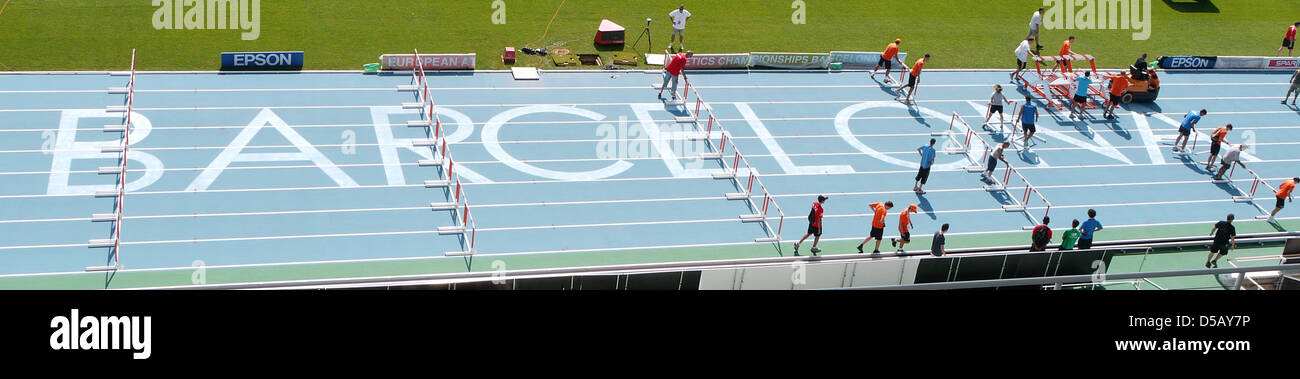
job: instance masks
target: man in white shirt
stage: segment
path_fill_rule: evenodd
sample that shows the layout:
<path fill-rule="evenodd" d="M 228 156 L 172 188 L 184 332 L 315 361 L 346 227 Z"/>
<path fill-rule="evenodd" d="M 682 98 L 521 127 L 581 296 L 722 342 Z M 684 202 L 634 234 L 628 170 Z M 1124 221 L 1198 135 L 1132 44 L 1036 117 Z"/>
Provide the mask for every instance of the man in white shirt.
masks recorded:
<path fill-rule="evenodd" d="M 685 50 L 684 45 L 684 31 L 687 20 L 691 17 L 691 13 L 685 9 L 684 4 L 681 4 L 678 9 L 671 12 L 668 15 L 672 22 L 673 32 L 670 38 L 669 49 L 672 50 L 672 44 L 674 40 L 679 41 L 679 46 L 681 50 Z"/>
<path fill-rule="evenodd" d="M 1010 75 L 1013 83 L 1017 78 L 1019 73 L 1027 68 L 1027 64 L 1031 56 L 1034 56 L 1030 46 L 1036 42 L 1036 38 L 1031 36 L 1022 41 L 1014 52 L 1018 62 L 1017 65 L 1017 69 Z"/>
<path fill-rule="evenodd" d="M 1029 32 L 1026 38 L 1032 37 L 1034 41 L 1039 41 L 1039 30 L 1042 24 L 1042 13 L 1044 12 L 1044 8 L 1040 7 L 1031 17 L 1029 25 Z M 1041 50 L 1043 46 L 1041 45 L 1037 45 L 1035 50 Z"/>
<path fill-rule="evenodd" d="M 1247 145 L 1243 144 L 1242 145 L 1238 145 L 1236 149 L 1231 150 L 1222 158 L 1221 162 L 1222 164 L 1219 170 L 1213 178 L 1213 180 L 1223 180 L 1223 175 L 1234 165 L 1240 165 L 1244 169 L 1247 167 L 1241 161 L 1240 156 L 1243 151 L 1247 149 Z"/>

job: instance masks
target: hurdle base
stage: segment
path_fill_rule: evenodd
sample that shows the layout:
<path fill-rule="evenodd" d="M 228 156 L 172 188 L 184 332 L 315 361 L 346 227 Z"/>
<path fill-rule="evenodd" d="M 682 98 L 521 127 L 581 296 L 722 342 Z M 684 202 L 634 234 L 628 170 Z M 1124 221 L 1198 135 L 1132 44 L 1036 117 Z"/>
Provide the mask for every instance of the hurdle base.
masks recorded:
<path fill-rule="evenodd" d="M 115 189 L 113 190 L 98 190 L 94 192 L 94 197 L 98 198 L 111 197 L 118 197 L 119 191 Z"/>
<path fill-rule="evenodd" d="M 445 180 L 426 180 L 423 185 L 427 188 L 444 188 L 449 187 L 451 181 Z"/>
<path fill-rule="evenodd" d="M 112 125 L 103 125 L 103 132 L 126 132 L 126 126 L 119 124 L 114 124 Z"/>
<path fill-rule="evenodd" d="M 676 117 L 675 118 L 675 122 L 680 123 L 696 123 L 696 119 L 692 116 L 678 116 Z"/>
<path fill-rule="evenodd" d="M 745 200 L 751 197 L 750 196 L 750 195 L 746 193 L 728 193 L 724 195 L 727 200 Z"/>
<path fill-rule="evenodd" d="M 128 87 L 109 87 L 108 90 L 108 94 L 126 94 L 130 91 Z"/>
<path fill-rule="evenodd" d="M 1025 210 L 1025 206 L 1015 205 L 1005 205 L 1002 207 L 1004 211 L 1011 212 L 1021 212 Z"/>
<path fill-rule="evenodd" d="M 681 99 L 677 99 L 675 100 L 666 100 L 663 102 L 667 105 L 674 106 L 683 106 L 685 105 L 685 101 Z"/>
<path fill-rule="evenodd" d="M 946 136 L 948 133 L 948 131 L 939 131 L 937 132 L 931 132 L 930 135 L 933 136 Z"/>
<path fill-rule="evenodd" d="M 93 239 L 88 241 L 88 248 L 107 248 L 115 246 L 117 241 L 116 239 L 110 239 Z"/>
<path fill-rule="evenodd" d="M 121 167 L 113 166 L 102 166 L 97 168 L 97 174 L 106 175 L 119 174 L 121 171 Z"/>
<path fill-rule="evenodd" d="M 397 85 L 396 87 L 397 91 L 417 91 L 419 87 L 420 86 L 413 84 L 409 84 L 411 85 Z"/>
<path fill-rule="evenodd" d="M 1231 180 L 1227 179 L 1222 179 L 1218 180 L 1211 180 L 1211 183 L 1218 184 L 1224 184 L 1231 183 Z"/>
<path fill-rule="evenodd" d="M 420 160 L 416 163 L 421 167 L 438 166 L 442 166 L 443 162 L 440 160 Z"/>
<path fill-rule="evenodd" d="M 468 251 L 453 251 L 445 252 L 443 256 L 451 257 L 455 257 L 472 256 L 475 252 L 472 250 Z"/>
<path fill-rule="evenodd" d="M 969 173 L 974 173 L 981 172 L 985 170 L 985 168 L 980 166 L 965 166 L 964 170 Z"/>
<path fill-rule="evenodd" d="M 100 272 L 115 271 L 119 270 L 122 266 L 115 265 L 111 266 L 88 266 L 84 268 L 85 272 Z"/>
<path fill-rule="evenodd" d="M 982 187 L 987 191 L 990 192 L 994 192 L 1005 191 L 1006 187 L 1002 185 L 986 185 Z"/>
<path fill-rule="evenodd" d="M 416 147 L 427 147 L 434 146 L 438 143 L 433 139 L 418 139 L 412 141 L 412 145 Z"/>
<path fill-rule="evenodd" d="M 719 153 L 703 153 L 698 155 L 698 159 L 706 160 L 713 159 L 721 159 L 723 154 Z"/>
<path fill-rule="evenodd" d="M 748 214 L 739 216 L 741 222 L 746 223 L 761 222 L 765 221 L 764 215 L 759 214 Z"/>
<path fill-rule="evenodd" d="M 407 121 L 406 126 L 411 127 L 426 127 L 430 125 L 430 122 L 427 120 L 411 120 Z"/>
<path fill-rule="evenodd" d="M 430 203 L 431 210 L 436 211 L 441 211 L 454 210 L 458 207 L 456 203 Z"/>
<path fill-rule="evenodd" d="M 714 179 L 734 179 L 736 175 L 735 174 L 734 172 L 716 172 L 711 174 Z"/>
<path fill-rule="evenodd" d="M 461 226 L 444 226 L 440 227 L 439 226 L 437 231 L 439 235 L 443 235 L 464 234 L 465 232 L 465 228 Z"/>
<path fill-rule="evenodd" d="M 756 243 L 779 243 L 780 241 L 779 237 L 765 237 L 763 238 L 757 238 L 753 241 Z"/>
<path fill-rule="evenodd" d="M 116 220 L 116 214 L 110 213 L 104 213 L 100 214 L 92 214 L 91 218 L 91 222 L 111 222 Z"/>
<path fill-rule="evenodd" d="M 406 102 L 402 103 L 402 108 L 405 109 L 422 109 L 424 105 L 423 103 L 417 102 Z"/>

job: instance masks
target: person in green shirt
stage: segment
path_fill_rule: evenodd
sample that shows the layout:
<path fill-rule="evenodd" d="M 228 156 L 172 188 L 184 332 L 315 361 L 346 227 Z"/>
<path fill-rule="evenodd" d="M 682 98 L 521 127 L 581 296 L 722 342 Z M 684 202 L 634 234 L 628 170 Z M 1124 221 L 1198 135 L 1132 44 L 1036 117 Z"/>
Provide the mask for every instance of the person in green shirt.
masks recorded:
<path fill-rule="evenodd" d="M 1077 241 L 1082 234 L 1078 228 L 1080 222 L 1076 219 L 1072 221 L 1072 228 L 1066 231 L 1062 236 L 1062 241 L 1060 250 L 1073 250 Z"/>

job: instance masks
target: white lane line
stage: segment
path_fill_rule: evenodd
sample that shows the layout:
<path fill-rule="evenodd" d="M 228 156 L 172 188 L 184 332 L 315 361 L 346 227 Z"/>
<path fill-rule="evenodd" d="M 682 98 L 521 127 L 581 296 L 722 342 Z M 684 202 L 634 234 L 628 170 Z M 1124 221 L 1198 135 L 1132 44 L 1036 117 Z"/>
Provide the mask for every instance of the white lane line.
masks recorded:
<path fill-rule="evenodd" d="M 345 188 L 336 186 L 224 189 L 197 191 L 174 190 L 170 191 L 144 191 L 130 192 L 128 196 L 211 193 L 249 192 L 299 191 L 316 190 L 346 190 L 423 187 L 423 184 L 407 184 L 403 185 L 374 185 Z M 641 181 L 699 180 L 707 179 L 715 180 L 710 176 L 684 176 L 680 177 L 650 177 L 612 178 L 581 180 L 535 180 L 501 181 L 486 183 L 465 182 L 464 186 L 535 184 L 590 183 Z M 1124 163 L 1042 167 L 1030 166 L 1016 168 L 1022 171 L 1068 169 L 1096 169 L 1119 168 L 1172 166 L 1186 166 L 1182 161 L 1157 164 L 1150 163 L 1128 164 Z M 915 174 L 915 170 L 909 169 L 891 170 L 863 171 L 848 173 L 785 174 L 781 173 L 762 174 L 761 177 L 789 177 L 812 176 L 853 175 Z M 0 199 L 11 199 L 57 197 L 79 197 L 90 196 L 87 194 L 21 194 L 17 195 L 0 195 Z M 1263 160 L 1254 163 L 1281 163 L 1300 162 L 1300 159 L 1284 159 L 1280 160 Z M 966 172 L 963 170 L 935 170 L 934 173 L 951 172 Z"/>
<path fill-rule="evenodd" d="M 413 207 L 349 208 L 310 210 L 267 211 L 247 212 L 174 214 L 129 216 L 123 218 L 127 220 L 237 216 L 278 215 L 339 213 L 428 210 L 426 206 Z M 489 203 L 475 204 L 474 208 L 498 208 L 550 206 L 620 204 L 686 201 L 709 201 L 722 199 L 723 195 L 698 197 L 598 200 L 525 202 L 513 203 Z M 1138 182 L 1094 184 L 1079 184 L 1034 186 L 1038 189 L 1070 189 L 1103 187 L 1204 184 L 1205 180 L 1184 181 Z M 841 196 L 906 194 L 914 194 L 909 190 L 890 191 L 834 192 L 787 194 L 776 193 L 771 196 L 776 198 L 793 197 L 810 197 L 822 194 Z M 0 220 L 0 224 L 7 223 L 64 222 L 74 221 L 83 222 L 91 220 L 87 218 L 30 219 L 28 220 Z M 932 189 L 926 192 L 935 193 L 988 192 L 983 187 Z M 1254 179 L 1234 179 L 1233 182 L 1240 183 L 1252 182 Z M 1010 192 L 1025 188 L 1022 186 L 1013 186 L 1006 189 Z M 1270 181 L 1281 181 L 1289 178 L 1265 178 Z M 979 209 L 975 211 L 995 210 L 997 209 Z M 1066 204 L 1057 207 L 1068 207 Z M 935 212 L 944 213 L 948 211 Z"/>
<path fill-rule="evenodd" d="M 184 88 L 162 89 L 136 89 L 135 93 L 223 93 L 256 92 L 352 92 L 356 91 L 401 93 L 395 91 L 395 85 L 391 87 L 273 88 Z M 642 85 L 631 85 L 629 86 L 579 86 L 505 87 L 494 86 L 486 87 L 429 87 L 430 91 L 488 91 L 492 92 L 513 91 L 599 90 L 626 89 L 643 90 L 647 88 Z M 879 88 L 879 84 L 866 83 L 862 84 L 826 84 L 788 85 L 691 85 L 699 89 L 820 89 L 843 88 Z M 107 92 L 103 89 L 74 89 L 58 90 L 35 89 L 31 90 L 0 90 L 0 94 L 41 94 L 86 93 L 102 94 Z M 1281 86 L 1290 84 L 1285 82 L 1246 82 L 1242 83 L 1165 83 L 1164 86 L 1176 87 L 1183 86 Z M 932 88 L 986 88 L 988 84 L 937 84 L 926 84 Z"/>
<path fill-rule="evenodd" d="M 121 245 L 140 245 L 217 242 L 275 240 L 346 237 L 382 236 L 424 234 L 437 234 L 438 230 L 416 230 L 411 231 L 362 232 L 352 233 L 325 233 L 319 234 L 242 237 L 201 238 L 172 240 L 160 240 L 121 242 Z M 500 227 L 480 227 L 475 230 L 481 232 L 590 228 L 601 228 L 631 226 L 674 225 L 683 224 L 741 222 L 735 217 L 718 219 L 701 219 L 578 224 L 560 224 Z M 1236 202 L 1230 198 L 1219 198 L 1221 199 L 1110 203 L 1053 206 L 1053 208 L 1079 208 L 1124 207 L 1159 205 L 1216 203 L 1221 202 Z M 926 214 L 986 213 L 993 212 L 1010 213 L 999 207 L 933 211 Z M 84 244 L 0 246 L 0 250 L 77 246 L 86 246 Z M 851 218 L 873 216 L 868 213 L 851 213 L 849 214 L 829 214 L 824 216 L 830 218 Z M 766 216 L 767 220 L 777 220 L 779 216 Z M 1044 209 L 1044 207 L 1028 207 L 1032 209 Z"/>
<path fill-rule="evenodd" d="M 390 107 L 392 104 L 371 104 L 369 105 L 272 105 L 250 106 L 201 106 L 179 107 L 135 107 L 134 111 L 188 111 L 211 110 L 251 110 L 274 109 L 368 109 L 376 107 Z M 662 102 L 596 102 L 586 103 L 567 102 L 563 103 L 503 103 L 455 104 L 443 103 L 442 105 L 450 109 L 465 108 L 485 108 L 548 106 L 588 107 L 609 106 L 645 106 L 662 105 Z M 831 100 L 770 100 L 709 102 L 714 106 L 725 104 L 733 105 L 738 103 L 755 104 L 779 104 L 796 105 L 819 104 L 855 104 L 870 101 L 886 102 L 891 100 L 881 99 Z M 1163 97 L 1160 101 L 1195 100 L 1240 100 L 1263 99 L 1277 100 L 1277 96 L 1259 96 L 1255 97 Z M 17 108 L 13 109 L 0 109 L 0 113 L 29 112 L 60 112 L 68 108 Z M 1216 111 L 1215 114 L 1296 114 L 1292 109 L 1283 111 Z M 970 101 L 987 101 L 981 97 L 980 99 L 943 99 L 917 100 L 916 103 L 966 103 Z M 1168 115 L 1182 115 L 1182 112 L 1169 112 Z M 1123 112 L 1116 115 L 1127 115 L 1135 112 Z"/>

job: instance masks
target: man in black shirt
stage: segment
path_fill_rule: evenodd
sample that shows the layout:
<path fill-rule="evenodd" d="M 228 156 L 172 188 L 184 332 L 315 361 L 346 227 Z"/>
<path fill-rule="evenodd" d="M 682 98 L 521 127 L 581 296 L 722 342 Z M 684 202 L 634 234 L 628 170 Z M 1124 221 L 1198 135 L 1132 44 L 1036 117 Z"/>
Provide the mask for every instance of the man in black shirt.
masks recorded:
<path fill-rule="evenodd" d="M 1235 248 L 1235 238 L 1236 236 L 1235 227 L 1231 224 L 1234 219 L 1234 214 L 1228 214 L 1225 222 L 1221 221 L 1215 224 L 1211 232 L 1214 236 L 1214 241 L 1211 247 L 1210 253 L 1205 264 L 1206 268 L 1217 267 L 1217 260 L 1228 254 L 1230 248 Z"/>
<path fill-rule="evenodd" d="M 935 233 L 932 239 L 932 245 L 931 252 L 933 256 L 940 257 L 946 254 L 946 246 L 945 248 L 946 238 L 944 234 L 949 230 L 949 224 L 944 223 L 941 227 L 941 231 Z"/>
<path fill-rule="evenodd" d="M 1146 80 L 1148 75 L 1147 72 L 1148 67 L 1147 58 L 1147 54 L 1143 53 L 1140 58 L 1138 58 L 1132 67 L 1131 73 L 1131 77 L 1135 80 Z"/>

